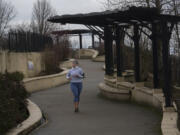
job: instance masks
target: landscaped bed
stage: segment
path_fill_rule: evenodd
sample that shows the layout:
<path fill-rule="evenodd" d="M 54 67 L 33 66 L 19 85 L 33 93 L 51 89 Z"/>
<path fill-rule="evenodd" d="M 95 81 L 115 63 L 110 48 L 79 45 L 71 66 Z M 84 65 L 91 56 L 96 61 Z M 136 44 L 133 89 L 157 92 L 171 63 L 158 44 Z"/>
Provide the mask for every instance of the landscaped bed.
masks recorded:
<path fill-rule="evenodd" d="M 2 135 L 4 134 L 14 127 L 15 127 L 23 121 L 29 116 L 28 112 L 26 108 L 27 103 L 26 99 L 29 95 L 26 91 L 24 86 L 23 85 L 22 81 L 24 77 L 23 74 L 16 72 L 14 73 L 10 73 L 0 74 L 0 135 Z"/>

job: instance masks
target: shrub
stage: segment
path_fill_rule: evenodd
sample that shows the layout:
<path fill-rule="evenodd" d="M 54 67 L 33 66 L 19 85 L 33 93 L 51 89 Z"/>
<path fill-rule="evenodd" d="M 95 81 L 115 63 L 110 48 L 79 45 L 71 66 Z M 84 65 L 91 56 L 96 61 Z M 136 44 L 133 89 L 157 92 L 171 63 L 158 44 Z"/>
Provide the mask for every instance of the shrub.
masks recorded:
<path fill-rule="evenodd" d="M 47 75 L 56 73 L 60 72 L 59 66 L 59 62 L 55 54 L 52 50 L 53 49 L 46 48 L 44 52 L 44 58 L 45 70 L 43 72 L 44 75 Z M 42 73 L 41 74 L 42 76 Z"/>
<path fill-rule="evenodd" d="M 19 73 L 20 72 L 8 73 L 7 72 L 4 74 L 0 74 L 0 134 L 4 134 L 6 132 L 10 129 L 14 127 L 28 117 L 28 114 L 26 108 L 26 99 L 29 95 L 26 91 L 24 86 L 23 85 L 22 81 L 23 79 L 23 74 Z"/>
<path fill-rule="evenodd" d="M 180 87 L 180 56 L 172 55 L 170 56 L 171 64 L 171 78 L 172 84 L 177 86 Z"/>
<path fill-rule="evenodd" d="M 100 53 L 98 55 L 100 56 L 105 55 L 104 44 L 105 43 L 101 43 L 97 48 L 94 48 Z"/>
<path fill-rule="evenodd" d="M 43 60 L 44 58 L 45 69 L 44 74 L 52 74 L 57 73 L 62 71 L 59 66 L 60 63 L 68 58 L 70 54 L 70 43 L 67 37 L 63 37 L 65 38 L 60 38 L 62 39 L 58 41 L 58 43 L 50 47 L 47 47 L 44 51 L 44 55 Z"/>
<path fill-rule="evenodd" d="M 133 48 L 129 46 L 124 45 L 122 46 L 123 52 L 123 70 L 132 69 L 134 69 L 134 49 Z"/>

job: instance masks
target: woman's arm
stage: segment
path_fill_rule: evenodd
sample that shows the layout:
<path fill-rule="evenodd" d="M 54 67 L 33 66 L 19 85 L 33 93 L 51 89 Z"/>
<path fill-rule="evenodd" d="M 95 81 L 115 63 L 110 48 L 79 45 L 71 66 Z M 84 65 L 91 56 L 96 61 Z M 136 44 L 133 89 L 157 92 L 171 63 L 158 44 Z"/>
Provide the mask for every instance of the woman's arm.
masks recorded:
<path fill-rule="evenodd" d="M 67 73 L 66 78 L 70 80 L 71 78 L 71 70 Z"/>
<path fill-rule="evenodd" d="M 82 69 L 80 67 L 80 70 L 78 76 L 80 78 L 84 78 L 84 73 Z"/>

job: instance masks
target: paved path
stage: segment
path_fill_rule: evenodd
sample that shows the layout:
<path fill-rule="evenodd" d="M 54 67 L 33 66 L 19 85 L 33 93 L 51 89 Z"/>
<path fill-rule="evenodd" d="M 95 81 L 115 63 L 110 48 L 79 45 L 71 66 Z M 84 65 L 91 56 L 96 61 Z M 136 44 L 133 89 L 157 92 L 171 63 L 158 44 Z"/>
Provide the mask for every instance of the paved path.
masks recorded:
<path fill-rule="evenodd" d="M 101 69 L 103 63 L 94 63 L 89 60 L 80 60 L 80 64 L 86 73 L 87 77 L 84 81 L 84 88 L 81 97 L 80 113 L 75 115 L 72 101 L 73 99 L 72 94 L 69 88 L 69 84 L 44 91 L 39 92 L 32 94 L 31 98 L 34 102 L 38 104 L 43 111 L 48 117 L 48 124 L 33 132 L 32 135 L 159 135 L 158 129 L 159 129 L 160 118 L 157 114 L 149 109 L 140 106 L 134 105 L 127 103 L 114 102 L 97 97 L 99 91 L 97 87 L 98 83 L 103 81 L 104 72 Z"/>

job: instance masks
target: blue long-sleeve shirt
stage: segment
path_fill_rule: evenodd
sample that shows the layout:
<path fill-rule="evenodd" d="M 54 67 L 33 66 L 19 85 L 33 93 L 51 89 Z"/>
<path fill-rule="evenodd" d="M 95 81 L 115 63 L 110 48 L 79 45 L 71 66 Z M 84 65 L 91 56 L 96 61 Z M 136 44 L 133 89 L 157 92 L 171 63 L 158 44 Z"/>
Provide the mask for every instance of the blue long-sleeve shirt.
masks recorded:
<path fill-rule="evenodd" d="M 82 82 L 83 78 L 83 74 L 84 74 L 81 68 L 77 66 L 73 68 L 67 73 L 66 77 L 67 79 L 71 78 L 70 82 L 73 83 L 77 83 Z"/>

